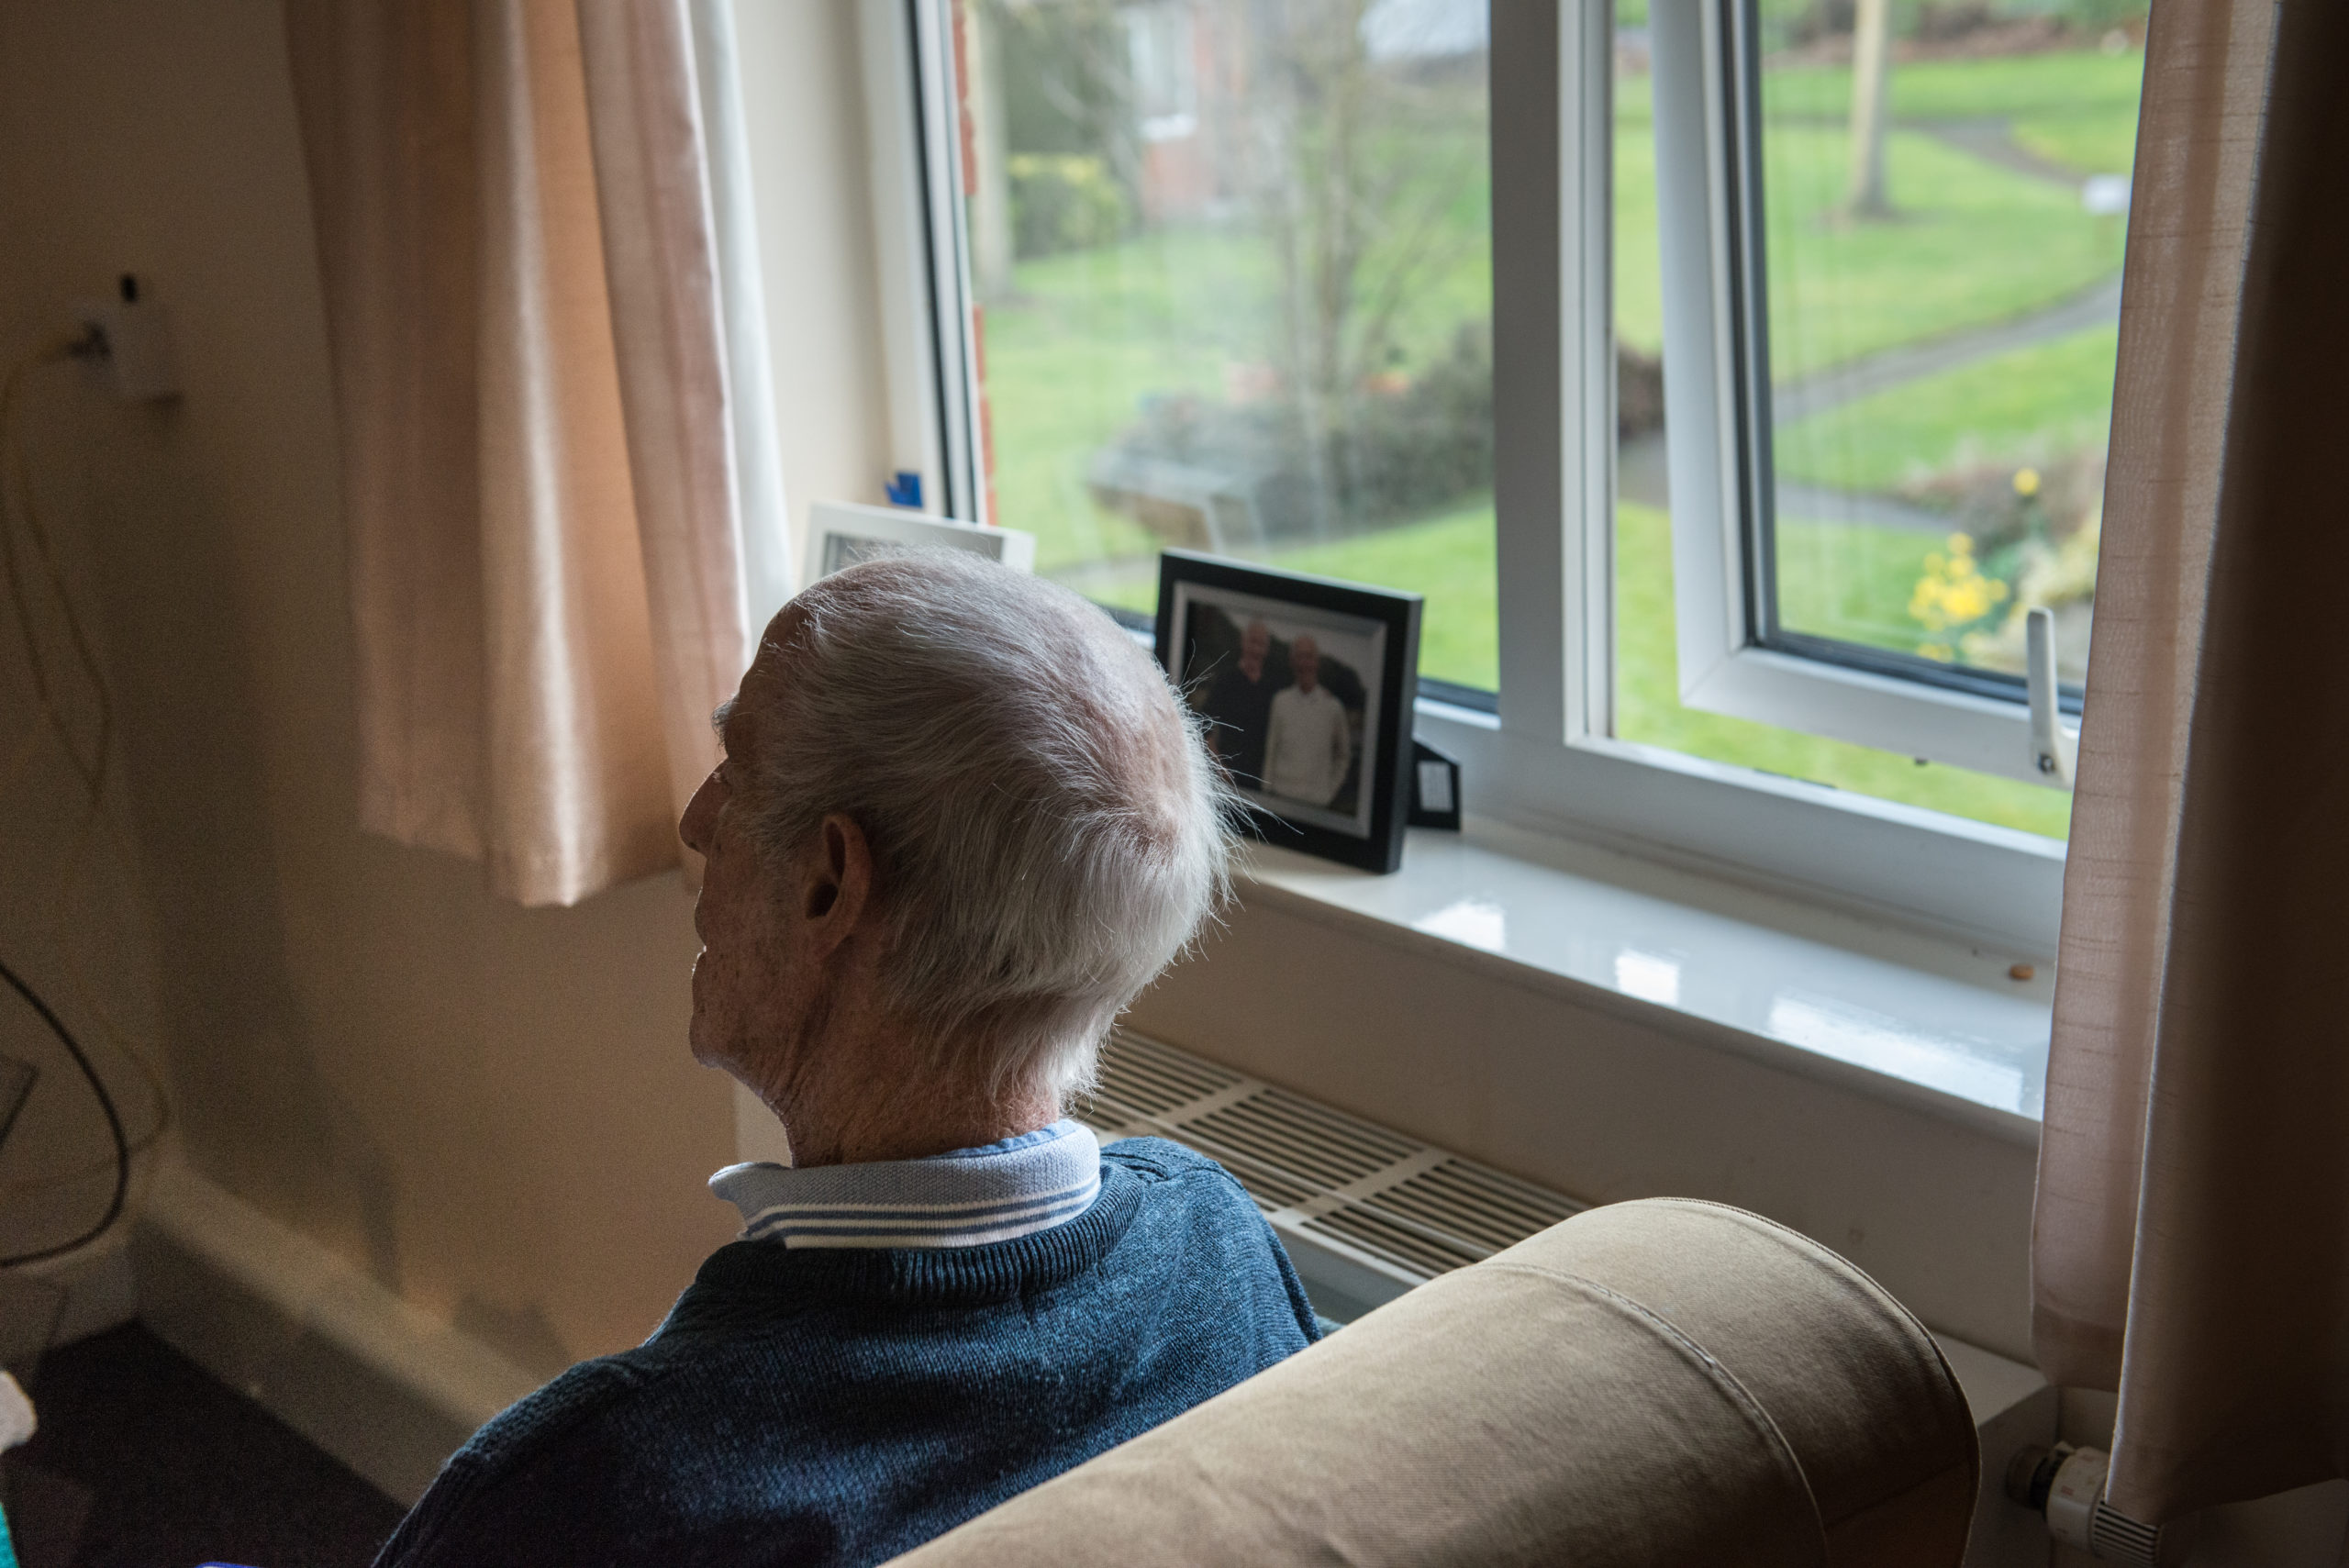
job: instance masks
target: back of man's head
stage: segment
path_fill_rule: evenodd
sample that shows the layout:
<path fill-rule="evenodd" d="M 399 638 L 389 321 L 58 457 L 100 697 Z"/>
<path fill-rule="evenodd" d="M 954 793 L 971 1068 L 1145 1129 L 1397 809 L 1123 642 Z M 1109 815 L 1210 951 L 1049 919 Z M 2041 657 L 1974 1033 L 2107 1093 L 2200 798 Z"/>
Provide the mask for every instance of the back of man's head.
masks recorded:
<path fill-rule="evenodd" d="M 991 1090 L 1029 1082 L 1063 1095 L 1089 1083 L 1097 1046 L 1110 1021 L 1187 943 L 1227 891 L 1230 792 L 1201 740 L 1198 722 L 1150 658 L 1103 611 L 1065 589 L 966 554 L 940 551 L 893 556 L 849 567 L 807 588 L 768 633 L 785 639 L 773 679 L 744 690 L 770 735 L 747 785 L 764 852 L 796 854 L 834 811 L 853 818 L 870 842 L 887 944 L 878 974 L 885 995 L 950 1071 L 973 1073 Z"/>

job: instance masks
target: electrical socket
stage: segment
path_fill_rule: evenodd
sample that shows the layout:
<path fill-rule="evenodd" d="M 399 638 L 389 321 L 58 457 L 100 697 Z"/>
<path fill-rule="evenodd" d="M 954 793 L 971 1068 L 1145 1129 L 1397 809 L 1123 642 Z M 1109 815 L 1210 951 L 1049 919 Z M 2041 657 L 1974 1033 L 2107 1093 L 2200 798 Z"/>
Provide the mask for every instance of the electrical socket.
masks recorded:
<path fill-rule="evenodd" d="M 178 397 L 181 392 L 169 317 L 164 306 L 148 297 L 138 276 L 126 272 L 120 276 L 116 301 L 75 301 L 71 310 L 92 339 L 91 357 L 118 399 L 127 402 L 147 402 Z"/>

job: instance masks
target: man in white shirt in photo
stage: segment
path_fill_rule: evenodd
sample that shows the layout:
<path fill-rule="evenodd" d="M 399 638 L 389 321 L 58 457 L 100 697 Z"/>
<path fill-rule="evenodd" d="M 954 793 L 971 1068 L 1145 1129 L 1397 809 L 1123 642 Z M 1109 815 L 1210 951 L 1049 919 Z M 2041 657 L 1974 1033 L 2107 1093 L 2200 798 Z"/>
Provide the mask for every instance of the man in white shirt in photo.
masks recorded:
<path fill-rule="evenodd" d="M 1346 712 L 1338 699 L 1319 682 L 1319 649 L 1311 636 L 1299 634 L 1291 644 L 1290 660 L 1294 684 L 1273 695 L 1265 744 L 1264 787 L 1268 793 L 1323 807 L 1330 806 L 1348 775 L 1352 744 Z"/>

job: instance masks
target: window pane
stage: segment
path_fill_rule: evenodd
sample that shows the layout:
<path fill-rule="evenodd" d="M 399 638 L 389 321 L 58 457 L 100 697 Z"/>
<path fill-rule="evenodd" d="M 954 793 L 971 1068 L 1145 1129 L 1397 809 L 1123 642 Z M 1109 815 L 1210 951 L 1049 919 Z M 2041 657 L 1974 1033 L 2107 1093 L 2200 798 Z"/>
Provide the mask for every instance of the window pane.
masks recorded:
<path fill-rule="evenodd" d="M 1765 27 L 1761 138 L 1772 392 L 1777 628 L 1949 667 L 2021 674 L 2027 607 L 2054 609 L 2060 678 L 2076 686 L 2085 674 L 2116 345 L 2121 255 L 2143 58 L 2118 6 L 2076 4 L 2002 18 L 1989 6 L 1908 9 L 1892 4 L 1889 27 L 1831 32 Z"/>
<path fill-rule="evenodd" d="M 1761 0 L 1764 176 L 1777 508 L 1773 553 L 1779 630 L 1859 645 L 1894 657 L 2021 671 L 2020 604 L 2048 603 L 2057 610 L 2062 678 L 2076 684 L 2084 668 L 2112 361 L 2122 217 L 2106 211 L 2126 190 L 2102 176 L 2128 169 L 2142 62 L 2143 0 L 2064 0 L 1932 7 L 1893 2 L 1885 164 L 1889 217 L 1851 211 L 1853 5 Z M 1678 699 L 1659 353 L 1663 335 L 1644 0 L 1619 0 L 1616 91 L 1616 301 L 1620 440 L 1616 582 L 1617 736 L 2056 837 L 2068 832 L 2070 798 L 2061 792 L 1683 707 Z"/>
<path fill-rule="evenodd" d="M 1490 363 L 1492 335 L 1485 0 L 962 0 L 963 82 L 972 149 L 968 207 L 995 521 L 1038 535 L 1038 569 L 1115 607 L 1153 609 L 1158 550 L 1174 545 L 1424 594 L 1421 671 L 1427 676 L 1490 691 L 1497 686 Z"/>

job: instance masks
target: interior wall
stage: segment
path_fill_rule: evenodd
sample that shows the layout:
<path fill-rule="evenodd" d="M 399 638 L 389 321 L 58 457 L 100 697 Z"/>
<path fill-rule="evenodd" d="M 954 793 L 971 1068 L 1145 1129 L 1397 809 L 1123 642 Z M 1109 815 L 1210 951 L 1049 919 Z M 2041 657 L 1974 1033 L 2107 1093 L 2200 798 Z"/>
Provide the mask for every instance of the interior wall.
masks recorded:
<path fill-rule="evenodd" d="M 1547 976 L 1504 980 L 1476 956 L 1269 891 L 1264 891 L 1140 999 L 1129 1021 L 1140 1029 L 1595 1204 L 1655 1195 L 1697 1197 L 1748 1207 L 1816 1238 L 1861 1265 L 1934 1329 L 2029 1362 L 2028 1243 L 2036 1154 L 2032 1148 L 1742 1055 L 1723 1030 L 1686 1015 Z"/>
<path fill-rule="evenodd" d="M 357 831 L 347 596 L 326 345 L 306 184 L 276 0 L 43 0 L 0 9 L 0 340 L 12 355 L 122 271 L 138 271 L 173 314 L 185 395 L 169 410 L 118 408 L 71 368 L 44 373 L 37 389 L 35 471 L 69 504 L 53 518 L 86 577 L 123 705 L 124 824 L 142 875 L 161 1040 L 187 1157 L 220 1184 L 528 1365 L 543 1371 L 641 1339 L 733 1221 L 702 1184 L 733 1151 L 726 1084 L 685 1052 L 691 902 L 673 875 L 651 879 L 567 910 L 525 911 L 488 897 L 474 865 L 393 845 Z M 139 966 L 126 962 L 98 978 L 136 1011 Z M 18 848 L 49 828 L 13 817 L 2 831 Z"/>
<path fill-rule="evenodd" d="M 777 430 L 796 539 L 805 539 L 808 506 L 817 501 L 879 502 L 888 463 L 885 371 L 879 350 L 879 308 L 854 0 L 745 0 L 736 10 L 746 138 L 752 147 L 751 179 L 759 222 L 765 302 L 775 343 Z"/>

